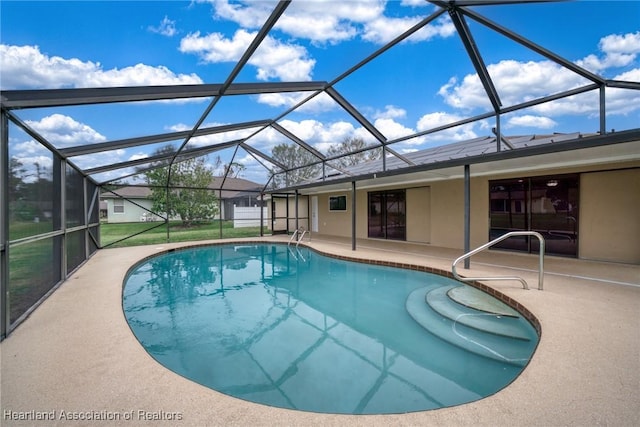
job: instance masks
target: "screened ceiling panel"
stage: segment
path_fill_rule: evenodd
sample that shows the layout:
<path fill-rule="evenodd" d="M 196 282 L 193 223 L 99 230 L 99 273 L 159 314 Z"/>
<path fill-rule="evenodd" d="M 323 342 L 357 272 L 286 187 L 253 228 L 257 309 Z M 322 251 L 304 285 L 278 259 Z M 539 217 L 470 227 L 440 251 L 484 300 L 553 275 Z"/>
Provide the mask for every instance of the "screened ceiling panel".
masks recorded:
<path fill-rule="evenodd" d="M 235 165 L 231 175 L 244 175 L 272 187 L 296 185 L 312 178 L 353 174 L 368 159 L 372 170 L 401 168 L 430 161 L 428 157 L 446 158 L 433 149 L 469 140 L 467 155 L 482 155 L 486 150 L 473 141 L 529 134 L 591 132 L 637 128 L 640 80 L 637 64 L 637 23 L 625 18 L 640 12 L 637 2 L 435 1 L 417 2 L 272 1 L 223 3 L 196 3 L 185 9 L 176 2 L 78 4 L 79 10 L 94 8 L 105 16 L 128 16 L 121 31 L 110 28 L 112 37 L 106 45 L 95 35 L 106 25 L 94 15 L 69 14 L 68 26 L 44 33 L 35 24 L 57 5 L 62 9 L 70 7 L 58 1 L 30 10 L 30 21 L 22 19 L 22 4 L 12 3 L 2 10 L 3 53 L 2 108 L 10 116 L 10 157 L 38 169 L 52 164 L 52 154 L 59 154 L 99 181 L 118 179 L 136 180 L 159 149 L 169 145 L 180 154 L 163 158 L 162 162 L 205 156 L 207 165 Z M 166 10 L 160 23 L 149 21 L 151 15 L 137 12 Z"/>
<path fill-rule="evenodd" d="M 139 161 L 156 155 L 162 153 L 176 152 L 180 146 L 182 140 L 175 140 L 152 144 L 148 144 L 143 146 L 112 150 L 106 150 L 96 153 L 75 156 L 69 158 L 73 163 L 82 169 L 89 169 L 98 167 L 116 165 L 133 161 Z"/>
<path fill-rule="evenodd" d="M 238 143 L 246 139 L 255 134 L 268 125 L 268 121 L 264 121 L 258 126 L 252 126 L 241 129 L 233 129 L 233 125 L 221 124 L 214 123 L 205 125 L 205 128 L 212 129 L 218 128 L 221 131 L 206 135 L 191 137 L 183 149 L 188 150 L 203 147 L 213 147 L 222 144 L 227 145 L 231 143 Z"/>
<path fill-rule="evenodd" d="M 335 154 L 335 149 L 339 147 L 341 143 L 350 138 L 360 139 L 367 144 L 377 144 L 378 140 L 365 126 L 369 125 L 374 126 L 369 122 L 361 123 L 333 99 L 327 95 L 328 100 L 323 105 L 323 110 L 315 113 L 304 114 L 300 113 L 289 116 L 277 123 L 278 131 L 293 140 L 300 141 L 325 156 Z"/>
<path fill-rule="evenodd" d="M 550 59 L 535 52 L 525 46 L 510 39 L 472 20 L 468 20 L 470 31 L 476 44 L 484 59 L 488 74 L 498 94 L 503 108 L 514 106 L 529 100 L 562 93 L 568 90 L 593 84 L 594 82 L 586 77 L 566 68 Z M 490 107 L 486 95 L 484 103 L 480 100 L 484 94 L 480 92 L 481 86 L 477 82 L 478 77 L 467 75 L 464 82 L 456 87 L 452 95 L 459 96 L 476 97 L 478 106 Z M 504 60 L 505 52 L 510 59 Z M 501 46 L 498 51 L 495 46 Z"/>
<path fill-rule="evenodd" d="M 207 104 L 207 97 L 191 100 L 127 102 L 121 103 L 28 109 L 19 111 L 17 115 L 58 149 L 62 149 L 90 144 L 172 132 L 192 126 L 194 119 Z"/>

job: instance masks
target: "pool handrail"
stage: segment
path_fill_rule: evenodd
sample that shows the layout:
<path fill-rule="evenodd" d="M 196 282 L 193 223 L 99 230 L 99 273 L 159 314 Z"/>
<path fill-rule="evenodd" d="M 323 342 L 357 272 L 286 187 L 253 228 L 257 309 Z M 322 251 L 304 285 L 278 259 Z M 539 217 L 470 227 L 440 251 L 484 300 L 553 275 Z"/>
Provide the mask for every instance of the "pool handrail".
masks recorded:
<path fill-rule="evenodd" d="M 475 277 L 463 277 L 459 276 L 456 270 L 457 263 L 506 239 L 513 236 L 536 236 L 540 242 L 539 253 L 538 290 L 543 290 L 544 264 L 545 242 L 543 237 L 540 233 L 533 231 L 511 231 L 479 247 L 464 254 L 453 261 L 452 266 L 452 274 L 457 280 L 464 281 L 483 281 L 506 280 L 517 280 L 521 282 L 525 290 L 529 289 L 527 282 L 523 278 L 516 276 Z"/>
<path fill-rule="evenodd" d="M 296 241 L 296 247 L 298 247 L 300 242 L 304 237 L 305 233 L 306 235 L 308 231 L 304 227 L 300 227 L 294 231 L 290 239 L 289 240 L 288 245 L 289 247 L 291 243 L 298 234 L 300 234 Z M 311 236 L 310 232 L 309 231 L 309 236 Z"/>

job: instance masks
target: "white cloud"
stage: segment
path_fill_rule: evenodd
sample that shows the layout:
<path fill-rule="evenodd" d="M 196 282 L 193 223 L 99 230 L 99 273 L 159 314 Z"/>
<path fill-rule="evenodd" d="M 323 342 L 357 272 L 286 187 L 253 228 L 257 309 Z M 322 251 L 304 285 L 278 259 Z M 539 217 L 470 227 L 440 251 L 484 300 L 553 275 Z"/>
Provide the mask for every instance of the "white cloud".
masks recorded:
<path fill-rule="evenodd" d="M 477 136 L 473 129 L 475 125 L 472 123 L 467 124 L 447 129 L 433 134 L 425 135 L 425 141 L 458 141 L 476 138 Z M 453 114 L 442 112 L 436 112 L 427 114 L 421 117 L 417 124 L 417 130 L 422 131 L 431 129 L 457 122 L 463 119 L 463 117 Z"/>
<path fill-rule="evenodd" d="M 402 118 L 406 117 L 406 110 L 402 108 L 391 105 L 386 105 L 384 111 L 379 111 L 374 114 L 374 119 L 393 119 Z"/>
<path fill-rule="evenodd" d="M 157 27 L 151 26 L 148 27 L 148 30 L 154 33 L 160 34 L 164 36 L 171 37 L 177 34 L 177 30 L 175 25 L 176 21 L 170 20 L 166 15 Z"/>
<path fill-rule="evenodd" d="M 25 123 L 31 127 L 57 148 L 61 148 L 79 145 L 102 142 L 106 141 L 106 137 L 87 125 L 79 122 L 68 116 L 60 114 L 53 114 L 38 121 L 26 120 Z"/>
<path fill-rule="evenodd" d="M 425 1 L 423 0 L 401 0 L 401 4 L 404 6 L 417 7 L 422 7 L 430 5 Z"/>
<path fill-rule="evenodd" d="M 106 137 L 85 124 L 79 122 L 68 116 L 59 114 L 54 114 L 37 121 L 27 119 L 25 123 L 31 127 L 57 148 L 62 148 L 106 141 Z M 32 169 L 36 162 L 40 167 L 51 168 L 53 158 L 48 149 L 32 139 L 11 144 L 11 155 Z M 119 149 L 100 153 L 73 157 L 71 162 L 82 168 L 89 168 L 97 166 L 121 162 L 125 160 L 126 150 Z"/>
<path fill-rule="evenodd" d="M 391 118 L 380 118 L 375 121 L 375 126 L 387 139 L 391 140 L 399 138 L 405 136 L 410 135 L 415 133 L 415 129 L 408 128 L 397 122 Z"/>
<path fill-rule="evenodd" d="M 312 94 L 308 92 L 304 93 L 280 93 L 260 94 L 257 99 L 259 103 L 265 104 L 274 107 L 284 107 L 289 108 L 294 106 Z M 337 103 L 328 95 L 324 92 L 322 92 L 300 107 L 295 111 L 302 113 L 316 113 L 330 111 L 339 108 Z"/>
<path fill-rule="evenodd" d="M 258 68 L 257 78 L 261 80 L 268 80 L 272 78 L 276 78 L 283 81 L 306 81 L 311 80 L 313 68 L 317 62 L 309 57 L 307 50 L 303 46 L 291 44 L 282 43 L 271 37 L 267 37 L 261 44 L 248 62 Z"/>
<path fill-rule="evenodd" d="M 255 37 L 255 33 L 250 33 L 244 30 L 238 30 L 231 39 L 226 38 L 224 34 L 220 33 L 212 33 L 205 36 L 201 36 L 200 32 L 191 33 L 181 39 L 179 50 L 184 53 L 190 53 L 197 54 L 200 58 L 206 62 L 214 63 L 221 62 L 234 62 L 240 59 L 243 53 Z"/>
<path fill-rule="evenodd" d="M 308 39 L 317 44 L 335 44 L 352 39 L 357 35 L 358 31 L 355 25 L 338 14 L 334 13 L 314 12 L 310 9 L 315 9 L 321 6 L 326 8 L 327 5 L 320 2 L 293 2 L 292 8 L 292 14 L 286 13 L 278 22 L 277 28 L 295 37 Z M 296 8 L 293 5 L 299 5 L 297 13 L 295 12 Z"/>
<path fill-rule="evenodd" d="M 123 162 L 129 160 L 134 160 L 132 159 L 128 159 L 126 150 L 121 149 L 106 151 L 94 154 L 88 154 L 74 157 L 70 160 L 80 168 L 88 169 L 96 167 L 110 165 Z M 113 172 L 118 175 L 122 173 L 120 169 Z M 130 157 L 136 156 L 134 155 Z"/>
<path fill-rule="evenodd" d="M 275 25 L 276 32 L 266 37 L 248 63 L 257 68 L 256 77 L 261 80 L 304 81 L 311 80 L 316 62 L 303 45 L 294 43 L 291 39 L 284 41 L 273 36 L 278 32 L 296 39 L 308 40 L 313 44 L 336 44 L 359 37 L 364 40 L 380 44 L 387 42 L 419 21 L 421 17 L 392 18 L 384 15 L 387 2 L 383 0 L 365 0 L 333 1 L 293 1 Z M 242 27 L 231 38 L 219 32 L 203 35 L 199 31 L 182 38 L 179 51 L 198 55 L 205 63 L 237 62 L 256 35 L 256 30 L 262 26 L 276 3 L 257 1 L 242 1 L 231 4 L 228 0 L 211 0 L 214 10 L 214 18 L 232 21 Z M 427 40 L 437 36 L 446 37 L 454 35 L 454 28 L 449 19 L 442 19 L 415 33 L 410 40 L 416 41 Z M 276 96 L 265 96 L 265 102 L 275 102 Z"/>
<path fill-rule="evenodd" d="M 487 68 L 497 90 L 503 106 L 513 105 L 531 99 L 565 91 L 588 83 L 585 79 L 570 71 L 550 61 L 536 61 L 521 62 L 513 60 L 503 60 L 496 64 L 489 64 Z M 487 109 L 491 107 L 489 100 L 477 74 L 470 74 L 465 76 L 460 84 L 454 77 L 437 92 L 443 97 L 446 103 L 456 108 L 471 110 L 477 108 Z"/>
<path fill-rule="evenodd" d="M 28 141 L 17 142 L 12 145 L 12 154 L 23 156 L 46 153 L 46 150 L 41 144 L 34 140 L 26 140 Z"/>
<path fill-rule="evenodd" d="M 326 123 L 310 119 L 297 122 L 290 120 L 283 120 L 280 124 L 295 135 L 316 148 L 321 151 L 326 151 L 329 147 L 342 141 L 346 138 L 353 135 L 355 130 L 354 126 L 350 122 L 342 121 L 338 121 Z"/>
<path fill-rule="evenodd" d="M 137 160 L 144 159 L 149 157 L 149 155 L 145 153 L 137 153 L 130 156 L 129 156 L 128 160 Z"/>
<path fill-rule="evenodd" d="M 38 46 L 18 46 L 1 44 L 0 49 L 0 63 L 2 63 L 2 89 L 14 89 L 35 88 L 42 89 L 59 88 L 104 87 L 148 85 L 199 84 L 203 81 L 195 74 L 176 74 L 164 66 L 152 66 L 140 64 L 119 69 L 104 70 L 99 62 L 83 61 L 77 58 L 64 58 L 57 56 L 50 56 L 41 52 Z"/>
<path fill-rule="evenodd" d="M 507 106 L 522 103 L 532 99 L 558 93 L 588 84 L 589 81 L 551 61 L 537 61 L 521 62 L 513 60 L 503 60 L 498 63 L 488 65 L 487 68 L 493 80 L 503 105 Z M 600 57 L 592 54 L 576 63 L 601 74 L 611 68 L 626 66 L 636 59 L 640 51 L 640 32 L 621 35 L 610 35 L 602 38 L 599 47 L 604 55 Z M 470 111 L 476 109 L 490 109 L 491 105 L 477 74 L 468 74 L 460 81 L 453 76 L 438 92 L 447 104 L 463 111 Z M 594 116 L 599 113 L 599 102 L 597 90 L 589 93 L 573 96 L 534 107 L 530 110 L 545 116 L 586 114 Z M 626 114 L 640 109 L 637 91 L 607 88 L 607 114 Z M 613 79 L 639 82 L 640 69 L 633 69 L 620 74 Z"/>
<path fill-rule="evenodd" d="M 615 34 L 609 35 L 602 38 L 599 43 L 599 48 L 605 56 L 599 57 L 594 54 L 588 56 L 576 63 L 591 71 L 598 73 L 614 67 L 623 67 L 632 63 L 640 53 L 640 31 L 633 33 L 628 33 L 623 35 Z"/>
<path fill-rule="evenodd" d="M 258 28 L 262 26 L 271 13 L 276 3 L 271 1 L 235 2 L 231 5 L 228 0 L 211 0 L 209 1 L 214 7 L 214 17 L 217 19 L 226 19 L 237 23 L 243 27 L 248 28 Z"/>
<path fill-rule="evenodd" d="M 249 63 L 257 68 L 256 77 L 261 80 L 267 80 L 277 78 L 283 81 L 310 81 L 312 72 L 316 60 L 309 59 L 307 49 L 300 45 L 283 43 L 268 35 L 263 41 L 257 50 L 249 60 Z M 198 32 L 190 34 L 182 39 L 180 45 L 180 51 L 184 53 L 190 53 L 198 55 L 203 61 L 213 63 L 238 61 L 257 34 L 241 29 L 236 31 L 231 39 L 220 33 L 214 33 L 203 36 Z"/>
<path fill-rule="evenodd" d="M 276 24 L 276 29 L 290 36 L 309 40 L 313 43 L 322 44 L 326 43 L 333 44 L 354 38 L 360 30 L 358 25 L 375 19 L 384 12 L 385 1 L 375 0 L 323 1 L 316 0 L 312 1 L 293 1 Z M 248 1 L 230 4 L 228 0 L 211 0 L 215 10 L 215 17 L 232 21 L 245 28 L 256 29 L 261 27 L 275 6 L 275 3 L 260 1 Z"/>
<path fill-rule="evenodd" d="M 383 44 L 389 42 L 422 20 L 422 17 L 416 17 L 394 18 L 383 16 L 379 16 L 378 18 L 366 23 L 362 39 L 379 44 Z M 455 34 L 455 28 L 448 16 L 437 20 L 422 28 L 412 35 L 407 41 L 416 42 L 427 41 L 437 37 L 447 38 Z"/>
<path fill-rule="evenodd" d="M 551 129 L 557 125 L 557 123 L 551 119 L 547 117 L 528 115 L 523 115 L 510 118 L 507 122 L 505 126 L 506 128 L 521 127 L 530 127 L 542 129 Z"/>
<path fill-rule="evenodd" d="M 384 16 L 387 0 L 351 0 L 345 1 L 325 0 L 293 1 L 274 27 L 283 33 L 296 38 L 309 40 L 314 44 L 335 44 L 353 39 L 359 36 L 364 40 L 381 44 L 389 41 L 419 21 L 422 17 L 409 17 L 397 18 Z M 256 1 L 248 1 L 230 4 L 228 0 L 212 0 L 216 18 L 230 20 L 245 28 L 258 29 L 264 22 L 276 4 L 270 2 Z M 411 37 L 413 41 L 427 40 L 437 36 L 447 37 L 454 34 L 454 28 L 450 20 L 444 19 L 431 24 Z M 405 0 L 400 4 L 405 7 L 430 6 L 427 2 L 420 0 Z"/>

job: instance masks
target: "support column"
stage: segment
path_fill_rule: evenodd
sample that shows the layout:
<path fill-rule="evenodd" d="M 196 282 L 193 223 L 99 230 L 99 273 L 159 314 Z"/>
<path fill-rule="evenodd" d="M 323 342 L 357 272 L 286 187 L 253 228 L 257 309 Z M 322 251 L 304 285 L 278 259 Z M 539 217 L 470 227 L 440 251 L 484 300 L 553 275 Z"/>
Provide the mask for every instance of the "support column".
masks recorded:
<path fill-rule="evenodd" d="M 259 202 L 260 216 L 260 237 L 264 237 L 264 226 L 263 228 L 264 222 L 264 206 L 263 208 L 264 200 L 264 194 L 260 192 L 260 199 L 259 197 L 260 203 Z"/>
<path fill-rule="evenodd" d="M 501 151 L 502 140 L 500 115 L 498 112 L 496 115 L 496 129 L 495 127 L 496 133 L 496 151 L 499 152 Z M 467 165 L 464 166 L 467 167 Z"/>
<path fill-rule="evenodd" d="M 600 106 L 599 110 L 600 126 L 600 134 L 602 135 L 606 134 L 606 105 L 605 98 L 606 94 L 605 93 L 606 89 L 605 85 L 601 85 L 599 91 Z"/>
<path fill-rule="evenodd" d="M 53 237 L 54 243 L 53 242 L 54 249 L 53 260 L 60 269 L 60 273 L 57 280 L 61 281 L 66 278 L 66 249 L 67 245 L 66 232 L 66 211 L 65 207 L 66 199 L 66 161 L 54 154 L 53 159 L 52 175 L 54 196 L 52 210 L 53 230 L 63 232 L 57 237 Z"/>
<path fill-rule="evenodd" d="M 464 166 L 464 253 L 468 253 L 470 250 L 470 167 L 468 164 Z M 470 266 L 470 258 L 465 258 L 464 263 L 464 268 L 469 270 Z"/>
<path fill-rule="evenodd" d="M 351 212 L 352 210 L 352 226 L 351 224 L 352 232 L 352 250 L 355 251 L 356 249 L 356 182 L 352 180 L 352 207 Z"/>
<path fill-rule="evenodd" d="M 9 256 L 9 187 L 8 178 L 10 173 L 8 143 L 8 118 L 3 109 L 0 113 L 0 314 L 0 340 L 6 337 L 10 321 L 9 291 L 8 287 L 9 271 L 9 264 L 8 260 Z"/>
<path fill-rule="evenodd" d="M 299 228 L 299 209 L 298 205 L 299 201 L 299 193 L 297 189 L 295 191 L 295 229 L 298 230 Z"/>
<path fill-rule="evenodd" d="M 219 238 L 222 239 L 223 237 L 223 210 L 222 189 L 219 189 Z"/>
<path fill-rule="evenodd" d="M 288 236 L 289 232 L 289 214 L 290 216 L 289 209 L 289 195 L 287 192 L 286 197 L 286 233 Z"/>

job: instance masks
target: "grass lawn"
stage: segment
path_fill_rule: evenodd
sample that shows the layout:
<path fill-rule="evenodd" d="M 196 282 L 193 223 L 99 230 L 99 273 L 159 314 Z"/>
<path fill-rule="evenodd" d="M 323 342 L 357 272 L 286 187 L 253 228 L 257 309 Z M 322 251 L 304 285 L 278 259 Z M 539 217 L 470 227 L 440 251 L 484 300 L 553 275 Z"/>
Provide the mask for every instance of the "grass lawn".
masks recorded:
<path fill-rule="evenodd" d="M 104 223 L 100 225 L 101 246 L 105 246 L 115 242 L 111 247 L 119 247 L 163 243 L 167 243 L 167 229 L 165 223 L 118 223 L 112 224 Z M 169 241 L 174 242 L 220 239 L 220 221 L 216 220 L 184 228 L 180 222 L 169 222 Z M 222 238 L 249 237 L 256 237 L 260 235 L 260 227 L 253 227 L 233 228 L 233 221 L 222 221 Z M 119 240 L 141 232 L 144 232 L 119 242 Z"/>
<path fill-rule="evenodd" d="M 48 291 L 60 278 L 60 259 L 55 257 L 56 247 L 59 238 L 52 237 L 12 247 L 9 252 L 9 281 L 8 286 L 10 306 L 10 322 L 12 323 Z M 108 224 L 104 223 L 100 225 L 101 242 L 103 246 L 143 231 L 148 231 L 114 244 L 109 247 L 119 247 L 163 243 L 167 242 L 166 223 L 138 223 Z M 220 221 L 213 221 L 189 227 L 183 227 L 180 222 L 169 223 L 170 242 L 206 240 L 220 238 Z M 18 239 L 52 231 L 52 222 L 11 222 L 10 227 L 11 239 Z M 222 221 L 222 238 L 259 236 L 261 227 L 233 228 L 233 221 Z M 67 253 L 69 263 L 76 265 L 83 259 L 76 259 L 79 254 L 76 241 L 70 234 Z"/>

